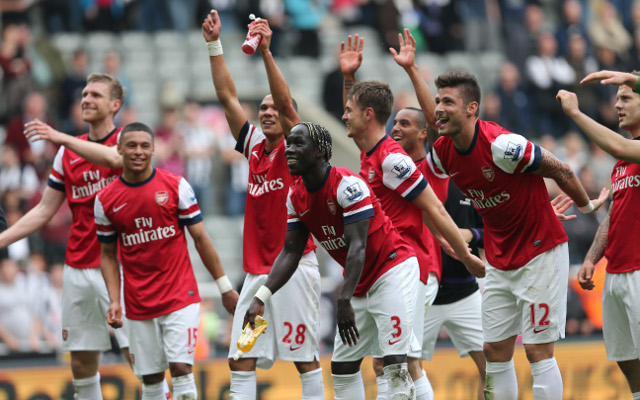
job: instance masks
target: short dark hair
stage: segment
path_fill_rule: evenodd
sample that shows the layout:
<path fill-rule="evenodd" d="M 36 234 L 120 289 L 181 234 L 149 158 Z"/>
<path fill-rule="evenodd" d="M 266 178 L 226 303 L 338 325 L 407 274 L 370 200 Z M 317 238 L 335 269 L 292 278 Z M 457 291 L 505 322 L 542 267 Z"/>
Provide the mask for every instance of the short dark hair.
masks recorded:
<path fill-rule="evenodd" d="M 370 81 L 364 81 L 356 83 L 349 91 L 348 98 L 356 103 L 361 109 L 372 108 L 375 113 L 376 121 L 382 125 L 386 124 L 392 112 L 394 100 L 393 94 L 389 85 L 380 81 L 372 80 Z"/>
<path fill-rule="evenodd" d="M 472 74 L 466 71 L 459 69 L 453 69 L 438 76 L 434 82 L 438 90 L 447 87 L 455 87 L 459 88 L 465 105 L 471 102 L 477 102 L 480 106 L 481 94 L 480 87 L 476 77 Z M 477 117 L 479 114 L 479 106 L 476 112 Z"/>
<path fill-rule="evenodd" d="M 417 114 L 417 122 L 419 129 L 423 129 L 427 128 L 427 120 L 422 109 L 415 107 L 409 106 L 404 108 L 405 109 L 415 111 Z"/>
<path fill-rule="evenodd" d="M 310 122 L 301 122 L 297 125 L 303 125 L 307 128 L 310 137 L 312 141 L 316 144 L 320 151 L 324 152 L 326 162 L 329 161 L 332 155 L 332 140 L 331 136 L 329 132 L 324 126 Z"/>
<path fill-rule="evenodd" d="M 119 134 L 118 139 L 118 143 L 121 144 L 123 138 L 126 133 L 134 131 L 143 131 L 148 133 L 151 137 L 153 142 L 155 140 L 153 130 L 147 125 L 143 123 L 139 122 L 134 122 L 125 126 Z"/>

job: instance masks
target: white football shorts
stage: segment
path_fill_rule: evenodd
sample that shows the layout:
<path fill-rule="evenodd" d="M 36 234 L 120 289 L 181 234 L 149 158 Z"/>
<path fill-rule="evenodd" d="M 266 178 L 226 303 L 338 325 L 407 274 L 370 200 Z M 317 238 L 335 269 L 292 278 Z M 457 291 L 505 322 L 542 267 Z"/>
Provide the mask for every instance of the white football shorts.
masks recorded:
<path fill-rule="evenodd" d="M 603 333 L 607 356 L 609 361 L 621 361 L 636 360 L 640 358 L 640 311 L 640 303 L 637 298 L 640 291 L 640 269 L 631 272 L 615 274 L 606 273 L 602 299 Z"/>

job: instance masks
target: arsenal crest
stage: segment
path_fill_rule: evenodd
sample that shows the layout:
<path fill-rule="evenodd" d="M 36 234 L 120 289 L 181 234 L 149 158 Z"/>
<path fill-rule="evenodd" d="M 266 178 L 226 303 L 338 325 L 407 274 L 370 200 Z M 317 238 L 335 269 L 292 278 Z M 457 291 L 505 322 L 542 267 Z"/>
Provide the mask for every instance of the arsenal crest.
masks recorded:
<path fill-rule="evenodd" d="M 370 183 L 372 183 L 375 176 L 375 171 L 371 166 L 369 170 L 367 176 L 369 184 Z"/>
<path fill-rule="evenodd" d="M 66 341 L 68 337 L 68 331 L 65 329 L 62 330 L 62 335 L 63 341 Z"/>
<path fill-rule="evenodd" d="M 337 210 L 336 206 L 332 199 L 328 199 L 327 202 L 328 207 L 331 214 L 335 215 Z"/>
<path fill-rule="evenodd" d="M 169 195 L 168 197 L 168 191 L 159 191 L 155 193 L 155 200 L 159 205 L 163 206 L 167 203 Z"/>
<path fill-rule="evenodd" d="M 489 166 L 484 166 L 481 171 L 482 171 L 483 176 L 490 182 L 492 182 L 493 181 L 495 177 L 495 173 L 493 169 Z"/>

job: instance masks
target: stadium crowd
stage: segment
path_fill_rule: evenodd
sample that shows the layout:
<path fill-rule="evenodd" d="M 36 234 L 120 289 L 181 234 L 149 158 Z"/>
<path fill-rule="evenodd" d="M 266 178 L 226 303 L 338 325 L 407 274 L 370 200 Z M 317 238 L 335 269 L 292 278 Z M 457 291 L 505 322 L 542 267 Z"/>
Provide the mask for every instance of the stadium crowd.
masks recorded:
<path fill-rule="evenodd" d="M 640 2 L 630 0 L 602 1 L 501 0 L 399 1 L 312 0 L 250 1 L 201 0 L 61 1 L 0 0 L 2 31 L 0 46 L 0 129 L 2 144 L 0 171 L 0 198 L 9 226 L 39 202 L 57 149 L 46 141 L 31 143 L 23 136 L 23 124 L 36 118 L 74 136 L 88 131 L 81 117 L 80 94 L 89 71 L 89 52 L 80 46 L 67 64 L 49 38 L 62 32 L 198 30 L 200 22 L 213 6 L 220 11 L 226 24 L 223 29 L 244 31 L 250 11 L 267 18 L 275 32 L 272 47 L 275 57 L 302 56 L 317 58 L 334 57 L 321 51 L 320 37 L 333 26 L 371 26 L 379 32 L 380 39 L 368 39 L 370 45 L 397 46 L 396 36 L 401 27 L 410 27 L 420 51 L 433 53 L 501 51 L 507 59 L 499 69 L 497 86 L 484 91 L 481 119 L 494 121 L 551 151 L 577 171 L 591 198 L 597 197 L 600 188 L 610 186 L 610 173 L 616 161 L 586 138 L 553 99 L 560 88 L 578 93 L 582 110 L 605 126 L 618 131 L 618 118 L 615 111 L 616 86 L 578 84 L 588 74 L 602 69 L 632 71 L 640 62 Z M 158 101 L 161 119 L 144 123 L 156 126 L 156 166 L 185 176 L 192 185 L 204 214 L 243 215 L 248 169 L 244 157 L 233 150 L 235 143 L 219 106 L 201 104 L 186 97 L 175 99 L 168 93 Z M 0 354 L 55 351 L 60 348 L 60 309 L 62 264 L 71 221 L 71 212 L 66 205 L 40 232 L 9 246 L 0 267 Z M 578 214 L 577 219 L 563 223 L 568 234 L 571 265 L 581 265 L 607 207 L 603 206 L 596 214 Z M 570 284 L 567 335 L 589 335 L 598 330 L 588 319 L 577 294 Z M 223 325 L 226 314 L 216 314 L 212 305 L 202 307 L 214 353 L 227 350 L 229 330 Z M 341 116 L 342 76 L 327 73 L 324 86 L 327 110 Z M 126 88 L 130 86 L 129 78 L 119 69 L 121 54 L 114 50 L 104 54 L 102 71 L 117 76 Z M 136 120 L 136 109 L 127 103 L 116 117 L 120 126 Z M 294 34 L 293 44 L 276 40 L 286 32 Z M 249 120 L 255 120 L 254 104 L 244 104 Z M 549 183 L 549 193 L 553 198 L 560 190 Z M 221 174 L 213 166 L 224 166 Z"/>

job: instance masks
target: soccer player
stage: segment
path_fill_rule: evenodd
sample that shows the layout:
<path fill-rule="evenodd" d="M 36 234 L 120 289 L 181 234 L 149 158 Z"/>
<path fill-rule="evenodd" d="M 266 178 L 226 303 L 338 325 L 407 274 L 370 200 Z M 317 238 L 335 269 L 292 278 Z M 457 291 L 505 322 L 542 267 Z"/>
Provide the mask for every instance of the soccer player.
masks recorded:
<path fill-rule="evenodd" d="M 434 250 L 428 247 L 432 242 L 423 221 L 423 214 L 436 236 L 442 237 L 452 246 L 456 254 L 473 274 L 479 276 L 484 276 L 484 263 L 468 251 L 467 246 L 457 228 L 412 160 L 400 145 L 386 135 L 385 126 L 392 110 L 393 96 L 388 84 L 376 81 L 366 81 L 355 84 L 355 73 L 362 61 L 363 41 L 356 36 L 353 44 L 349 36 L 346 48 L 343 41 L 341 51 L 341 69 L 343 73 L 346 103 L 343 119 L 346 123 L 349 137 L 353 138 L 361 151 L 361 163 L 360 176 L 365 178 L 380 201 L 383 209 L 403 237 L 415 249 L 420 265 L 422 284 L 416 298 L 416 310 L 423 310 L 432 303 L 437 291 L 440 267 Z M 422 400 L 433 399 L 433 390 L 420 365 L 423 324 L 423 312 L 415 314 L 414 333 L 418 339 L 409 352 L 409 369 L 416 386 L 416 398 Z M 401 53 L 393 55 L 399 65 L 413 64 L 410 58 L 416 53 L 407 54 L 407 50 L 401 49 Z M 378 382 L 379 399 L 385 398 L 385 382 L 379 377 Z M 379 376 L 380 363 L 374 359 L 374 368 Z"/>
<path fill-rule="evenodd" d="M 608 359 L 617 363 L 627 380 L 634 399 L 640 399 L 640 354 L 638 344 L 640 333 L 638 322 L 640 311 L 637 294 L 640 289 L 640 256 L 630 243 L 640 232 L 638 225 L 640 214 L 637 206 L 640 199 L 640 95 L 636 92 L 640 74 L 637 70 L 632 73 L 601 71 L 586 77 L 581 83 L 599 80 L 604 84 L 614 84 L 619 85 L 615 107 L 618 113 L 620 128 L 629 132 L 633 140 L 627 139 L 593 120 L 580 111 L 577 96 L 573 93 L 562 90 L 556 96 L 567 115 L 593 140 L 603 149 L 618 159 L 611 176 L 612 182 L 613 200 L 607 215 L 600 226 L 578 274 L 578 281 L 583 289 L 591 291 L 594 287 L 593 275 L 596 265 L 604 255 L 607 259 L 607 264 L 602 298 L 603 334 Z"/>
<path fill-rule="evenodd" d="M 111 301 L 106 317 L 109 324 L 116 329 L 122 326 L 122 311 L 120 295 L 120 273 L 118 263 L 118 249 L 122 261 L 124 284 L 124 299 L 128 313 L 132 363 L 136 375 L 143 377 L 142 400 L 165 399 L 165 369 L 170 368 L 173 386 L 173 398 L 179 400 L 197 399 L 197 391 L 192 371 L 198 329 L 200 297 L 188 252 L 185 231 L 185 226 L 193 239 L 200 258 L 215 280 L 225 275 L 217 253 L 206 231 L 193 189 L 183 177 L 151 167 L 154 144 L 153 130 L 141 123 L 131 123 L 122 129 L 116 148 L 123 158 L 123 174 L 104 188 L 95 198 L 95 209 L 97 236 L 102 248 L 101 268 Z M 222 294 L 227 311 L 233 315 L 239 294 L 231 289 Z"/>
<path fill-rule="evenodd" d="M 482 317 L 485 356 L 487 360 L 485 398 L 500 399 L 517 399 L 517 382 L 512 358 L 516 336 L 522 334 L 526 354 L 532 369 L 534 399 L 560 400 L 562 396 L 562 378 L 553 354 L 554 343 L 564 336 L 568 271 L 568 256 L 567 237 L 552 207 L 543 181 L 544 177 L 553 179 L 584 213 L 592 212 L 601 206 L 609 193 L 604 188 L 597 200 L 590 201 L 582 185 L 569 166 L 547 151 L 493 123 L 479 120 L 480 89 L 475 76 L 463 71 L 453 70 L 439 76 L 436 80 L 438 91 L 435 110 L 425 110 L 425 114 L 434 112 L 439 137 L 434 146 L 434 160 L 439 169 L 445 172 L 472 202 L 484 221 L 484 244 L 488 264 L 482 303 Z"/>
<path fill-rule="evenodd" d="M 63 276 L 64 282 L 62 320 L 63 351 L 71 351 L 71 367 L 77 398 L 83 400 L 102 399 L 98 369 L 100 352 L 111 348 L 108 327 L 104 318 L 109 303 L 107 291 L 100 273 L 100 248 L 95 235 L 91 234 L 94 229 L 93 203 L 96 194 L 120 174 L 120 170 L 98 166 L 86 161 L 68 148 L 61 147 L 56 155 L 48 183 L 40 202 L 12 226 L 0 235 L 0 249 L 31 234 L 46 224 L 54 216 L 66 198 L 74 215 L 67 249 Z M 123 103 L 125 95 L 124 89 L 116 79 L 107 74 L 90 74 L 82 94 L 82 108 L 83 120 L 89 123 L 89 133 L 76 138 L 79 142 L 94 142 L 100 153 L 108 152 L 108 146 L 115 146 L 118 130 L 114 124 L 113 119 Z M 116 331 L 117 340 L 128 360 L 128 342 L 124 330 Z M 38 128 L 26 128 L 45 131 L 49 126 L 38 121 L 34 121 Z"/>
<path fill-rule="evenodd" d="M 331 137 L 328 131 L 320 125 L 304 122 L 294 126 L 287 138 L 286 156 L 290 174 L 302 176 L 292 184 L 287 201 L 288 226 L 283 248 L 265 282 L 257 291 L 245 315 L 245 322 L 254 323 L 255 316 L 268 311 L 268 300 L 295 274 L 310 232 L 336 261 L 344 267 L 344 281 L 337 303 L 337 331 L 332 360 L 332 373 L 336 399 L 364 400 L 365 394 L 359 367 L 363 357 L 379 346 L 384 356 L 384 373 L 388 380 L 392 399 L 409 399 L 414 397 L 414 386 L 407 369 L 406 356 L 412 336 L 411 329 L 419 271 L 415 254 L 395 229 L 380 207 L 375 195 L 362 179 L 347 169 L 334 167 L 329 164 L 332 150 Z"/>
<path fill-rule="evenodd" d="M 281 98 L 287 84 L 274 63 L 269 50 L 270 32 L 263 24 L 259 31 L 264 35 L 259 48 L 263 57 L 273 95 L 264 96 L 259 109 L 260 128 L 249 123 L 237 97 L 235 85 L 224 59 L 220 37 L 221 23 L 217 12 L 213 9 L 202 24 L 202 32 L 209 49 L 212 77 L 218 99 L 224 108 L 229 127 L 237 142 L 236 150 L 242 153 L 249 162 L 250 172 L 244 223 L 243 269 L 247 272 L 238 305 L 239 309 L 245 310 L 259 287 L 263 285 L 276 258 L 283 246 L 286 230 L 286 200 L 288 191 L 293 182 L 284 154 L 285 136 L 281 121 L 287 122 L 296 113 L 291 101 L 284 103 L 280 101 L 282 112 L 276 109 L 275 98 Z M 231 374 L 230 397 L 236 399 L 256 399 L 256 367 L 269 369 L 277 357 L 294 362 L 302 383 L 302 398 L 307 399 L 324 399 L 324 385 L 319 360 L 319 327 L 320 275 L 312 239 L 307 237 L 306 246 L 298 268 L 288 284 L 276 295 L 269 300 L 266 315 L 269 327 L 254 347 L 239 360 L 234 361 L 235 345 L 243 329 L 243 314 L 238 312 L 234 318 L 229 355 Z"/>

